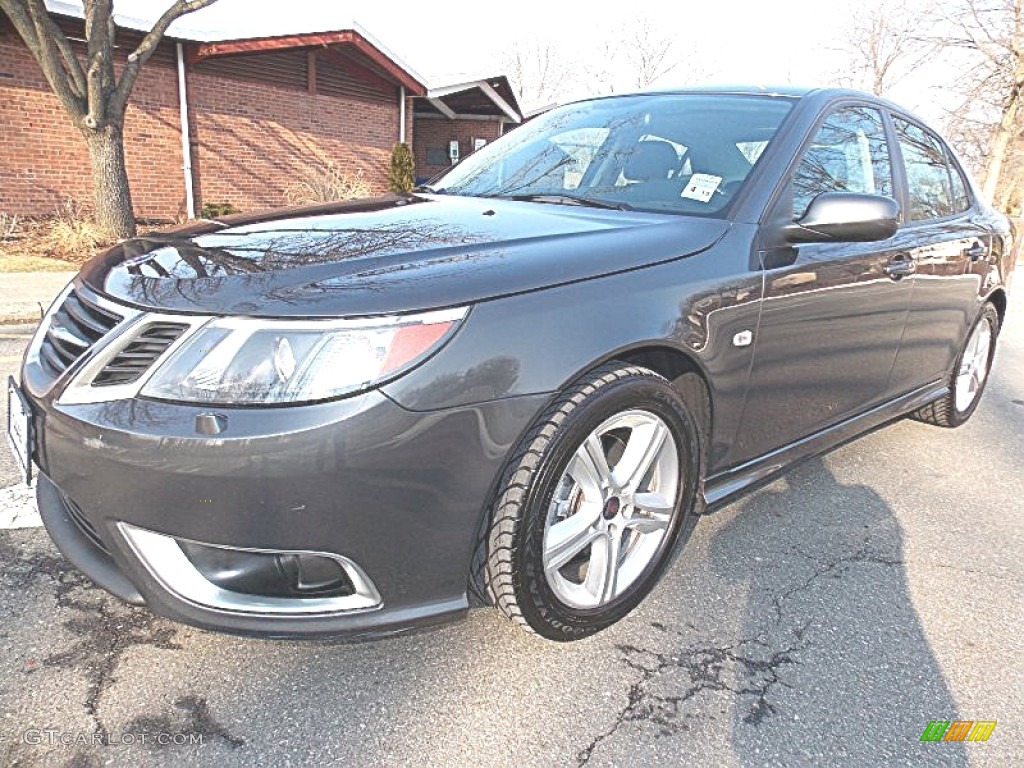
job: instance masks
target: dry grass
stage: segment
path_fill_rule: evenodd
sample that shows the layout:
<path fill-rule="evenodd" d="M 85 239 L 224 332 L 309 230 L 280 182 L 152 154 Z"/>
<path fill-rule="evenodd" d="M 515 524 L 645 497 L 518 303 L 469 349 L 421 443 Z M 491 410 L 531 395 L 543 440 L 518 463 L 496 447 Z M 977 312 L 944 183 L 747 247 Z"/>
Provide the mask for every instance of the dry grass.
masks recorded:
<path fill-rule="evenodd" d="M 94 223 L 86 211 L 73 201 L 69 201 L 50 218 L 29 219 L 0 214 L 0 272 L 54 271 L 75 269 L 100 250 L 114 243 L 115 238 Z"/>
<path fill-rule="evenodd" d="M 288 202 L 293 205 L 315 204 L 369 197 L 373 194 L 373 189 L 363 177 L 362 170 L 358 170 L 354 173 L 349 173 L 341 169 L 332 160 L 318 160 L 307 166 L 299 179 L 286 189 L 285 196 Z"/>

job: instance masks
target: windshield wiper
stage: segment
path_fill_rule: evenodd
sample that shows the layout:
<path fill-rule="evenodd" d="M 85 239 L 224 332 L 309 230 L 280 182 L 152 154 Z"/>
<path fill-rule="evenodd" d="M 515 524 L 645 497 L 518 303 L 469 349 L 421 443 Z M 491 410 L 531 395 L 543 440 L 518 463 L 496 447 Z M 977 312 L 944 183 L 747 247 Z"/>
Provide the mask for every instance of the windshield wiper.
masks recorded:
<path fill-rule="evenodd" d="M 446 188 L 435 188 L 427 184 L 415 186 L 412 191 L 417 193 L 446 194 Z"/>
<path fill-rule="evenodd" d="M 495 195 L 486 195 L 490 197 L 517 201 L 544 202 L 559 204 L 583 206 L 595 208 L 625 211 L 634 210 L 631 206 L 625 203 L 608 201 L 577 195 L 561 193 L 535 193 L 531 194 Z"/>

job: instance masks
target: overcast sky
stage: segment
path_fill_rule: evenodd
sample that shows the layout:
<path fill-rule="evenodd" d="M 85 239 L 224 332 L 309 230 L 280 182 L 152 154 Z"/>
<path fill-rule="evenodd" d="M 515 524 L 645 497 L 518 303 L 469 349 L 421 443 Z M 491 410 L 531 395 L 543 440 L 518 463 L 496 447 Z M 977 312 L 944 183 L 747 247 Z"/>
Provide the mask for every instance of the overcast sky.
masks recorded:
<path fill-rule="evenodd" d="M 503 56 L 515 46 L 551 42 L 566 59 L 587 62 L 601 58 L 596 46 L 627 29 L 641 9 L 658 31 L 673 37 L 680 66 L 657 84 L 669 86 L 698 79 L 702 82 L 811 85 L 830 84 L 844 59 L 837 51 L 852 9 L 872 0 L 783 0 L 779 2 L 744 0 L 656 3 L 594 3 L 521 0 L 505 3 L 446 2 L 442 0 L 414 3 L 308 0 L 222 0 L 181 20 L 179 28 L 210 30 L 237 37 L 345 28 L 355 20 L 420 75 L 437 85 L 441 75 L 501 73 Z M 897 89 L 891 97 L 933 118 L 935 95 L 925 74 Z M 169 5 L 169 0 L 115 0 L 115 12 L 152 20 Z M 572 86 L 570 96 L 585 95 L 586 81 Z"/>

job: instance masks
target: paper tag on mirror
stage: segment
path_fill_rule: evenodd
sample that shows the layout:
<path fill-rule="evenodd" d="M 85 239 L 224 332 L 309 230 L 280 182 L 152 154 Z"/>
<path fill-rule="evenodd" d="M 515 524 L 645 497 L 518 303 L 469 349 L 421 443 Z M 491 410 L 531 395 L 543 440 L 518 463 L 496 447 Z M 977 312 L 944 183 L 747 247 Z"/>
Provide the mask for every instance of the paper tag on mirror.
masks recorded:
<path fill-rule="evenodd" d="M 681 197 L 696 200 L 702 202 L 708 202 L 719 187 L 722 181 L 722 177 L 709 174 L 699 173 L 695 173 L 691 177 L 681 194 Z"/>

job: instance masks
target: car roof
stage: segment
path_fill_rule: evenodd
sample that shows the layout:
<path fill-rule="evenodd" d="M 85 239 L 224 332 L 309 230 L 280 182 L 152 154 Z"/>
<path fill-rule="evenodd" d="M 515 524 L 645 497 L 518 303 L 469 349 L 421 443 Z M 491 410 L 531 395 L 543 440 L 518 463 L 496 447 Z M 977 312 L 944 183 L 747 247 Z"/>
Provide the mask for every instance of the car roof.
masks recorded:
<path fill-rule="evenodd" d="M 919 122 L 926 123 L 909 109 L 882 97 L 859 90 L 834 87 L 813 87 L 789 85 L 780 86 L 740 84 L 734 85 L 707 85 L 654 88 L 606 95 L 598 95 L 577 99 L 570 103 L 579 103 L 587 101 L 645 96 L 687 94 L 754 95 L 787 98 L 796 100 L 813 99 L 822 107 L 832 101 L 845 98 L 869 102 L 907 116 Z"/>
<path fill-rule="evenodd" d="M 905 108 L 882 97 L 859 90 L 833 87 L 783 85 L 779 86 L 771 85 L 727 84 L 725 85 L 705 85 L 652 88 L 606 95 L 596 95 L 573 100 L 579 102 L 600 99 L 611 99 L 642 95 L 705 94 L 777 96 L 799 99 L 813 97 L 826 101 L 841 97 L 861 99 L 885 105 L 902 112 L 908 112 Z"/>

